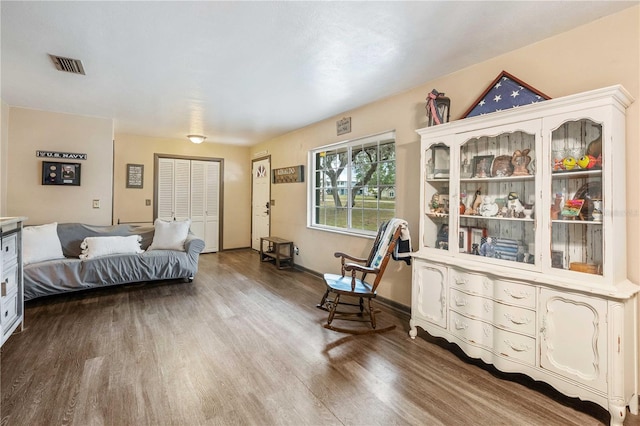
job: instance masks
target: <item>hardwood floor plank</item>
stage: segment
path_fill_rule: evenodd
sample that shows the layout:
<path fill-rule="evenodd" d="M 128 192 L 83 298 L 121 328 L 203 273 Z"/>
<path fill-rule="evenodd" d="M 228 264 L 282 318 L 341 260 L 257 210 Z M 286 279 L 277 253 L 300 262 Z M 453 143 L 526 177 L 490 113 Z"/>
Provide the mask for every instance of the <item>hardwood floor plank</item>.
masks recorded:
<path fill-rule="evenodd" d="M 608 422 L 609 414 L 601 407 L 566 397 L 523 376 L 505 374 L 465 356 L 457 347 L 420 331 L 417 340 L 408 337 L 408 316 L 383 306 L 377 320 L 382 324 L 395 324 L 397 329 L 380 335 L 350 336 L 322 328 L 328 313 L 315 307 L 325 289 L 321 278 L 296 270 L 277 270 L 271 264 L 259 262 L 258 254 L 250 250 L 236 250 L 201 256 L 198 274 L 192 284 L 179 281 L 129 285 L 41 299 L 26 304 L 26 330 L 11 337 L 1 350 L 1 425 L 406 425 L 600 425 Z M 625 426 L 640 426 L 638 416 L 627 415 Z"/>

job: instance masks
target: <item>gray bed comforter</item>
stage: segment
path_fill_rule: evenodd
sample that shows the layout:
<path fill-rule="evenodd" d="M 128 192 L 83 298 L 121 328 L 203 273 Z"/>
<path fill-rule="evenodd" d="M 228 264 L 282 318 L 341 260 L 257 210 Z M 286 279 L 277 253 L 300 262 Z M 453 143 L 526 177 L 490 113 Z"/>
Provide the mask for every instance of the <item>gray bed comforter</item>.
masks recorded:
<path fill-rule="evenodd" d="M 153 239 L 153 227 L 140 227 L 129 225 L 101 226 L 93 226 L 81 224 L 58 224 L 58 231 L 65 259 L 45 261 L 24 266 L 24 299 L 29 300 L 44 296 L 98 287 L 103 287 L 120 284 L 158 280 L 183 278 L 192 279 L 197 272 L 199 254 L 204 248 L 204 242 L 190 233 L 185 243 L 185 251 L 165 250 L 146 251 Z M 87 236 L 125 236 L 138 234 L 142 236 L 141 247 L 146 252 L 139 254 L 110 255 L 86 260 L 79 260 L 80 244 Z"/>

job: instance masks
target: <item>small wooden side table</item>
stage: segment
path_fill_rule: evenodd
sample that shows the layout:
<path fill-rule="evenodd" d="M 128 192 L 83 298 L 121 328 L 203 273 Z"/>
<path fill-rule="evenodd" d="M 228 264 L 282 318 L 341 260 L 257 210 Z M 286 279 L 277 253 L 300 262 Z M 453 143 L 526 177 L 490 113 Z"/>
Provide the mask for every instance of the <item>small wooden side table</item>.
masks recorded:
<path fill-rule="evenodd" d="M 269 261 L 273 261 L 278 269 L 290 268 L 294 266 L 294 255 L 293 242 L 279 237 L 261 237 L 260 248 L 260 258 L 262 262 Z M 287 251 L 283 253 L 283 247 L 288 247 Z M 265 242 L 267 243 L 265 248 Z"/>

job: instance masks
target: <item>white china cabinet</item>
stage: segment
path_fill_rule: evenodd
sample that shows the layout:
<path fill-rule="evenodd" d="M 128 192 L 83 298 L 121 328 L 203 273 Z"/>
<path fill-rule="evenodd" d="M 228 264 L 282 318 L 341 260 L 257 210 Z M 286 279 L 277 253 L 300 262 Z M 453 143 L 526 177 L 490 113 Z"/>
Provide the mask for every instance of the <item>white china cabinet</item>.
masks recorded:
<path fill-rule="evenodd" d="M 637 381 L 637 285 L 627 279 L 625 183 L 625 110 L 633 100 L 622 86 L 615 86 L 417 130 L 421 137 L 421 218 L 418 250 L 414 253 L 410 336 L 415 339 L 418 327 L 458 345 L 470 356 L 481 359 L 503 371 L 523 373 L 550 384 L 564 394 L 597 403 L 611 412 L 611 424 L 622 424 L 628 405 L 632 412 L 638 414 Z"/>

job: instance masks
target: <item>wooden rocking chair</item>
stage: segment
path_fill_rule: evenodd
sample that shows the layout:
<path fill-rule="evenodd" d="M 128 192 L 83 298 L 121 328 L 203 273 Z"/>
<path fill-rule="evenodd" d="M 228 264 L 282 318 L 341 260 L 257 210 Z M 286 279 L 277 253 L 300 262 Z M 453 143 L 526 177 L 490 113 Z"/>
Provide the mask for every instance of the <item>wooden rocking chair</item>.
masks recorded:
<path fill-rule="evenodd" d="M 329 312 L 328 320 L 324 327 L 335 331 L 353 334 L 364 334 L 384 332 L 394 329 L 396 325 L 392 325 L 382 328 L 377 328 L 375 313 L 379 312 L 372 309 L 371 300 L 376 297 L 376 290 L 382 278 L 388 262 L 394 251 L 402 230 L 407 223 L 400 219 L 393 219 L 382 224 L 379 230 L 371 251 L 367 259 L 359 258 L 340 252 L 333 253 L 335 257 L 341 258 L 341 275 L 328 273 L 323 275 L 326 285 L 326 291 L 317 307 Z M 343 328 L 332 325 L 333 320 L 344 320 L 364 322 L 370 323 L 371 328 Z M 338 310 L 338 305 L 352 307 L 348 310 Z M 343 296 L 351 297 L 350 302 L 340 301 Z M 369 282 L 365 281 L 367 276 L 376 276 Z M 334 300 L 327 300 L 330 293 L 335 295 Z M 357 298 L 358 302 L 354 303 L 353 298 Z M 366 298 L 367 304 L 363 303 Z"/>

